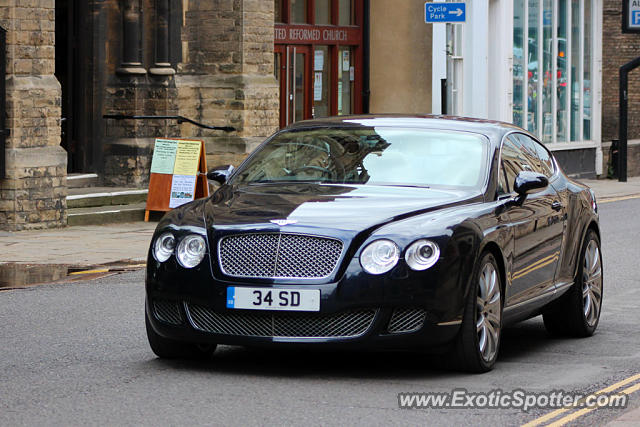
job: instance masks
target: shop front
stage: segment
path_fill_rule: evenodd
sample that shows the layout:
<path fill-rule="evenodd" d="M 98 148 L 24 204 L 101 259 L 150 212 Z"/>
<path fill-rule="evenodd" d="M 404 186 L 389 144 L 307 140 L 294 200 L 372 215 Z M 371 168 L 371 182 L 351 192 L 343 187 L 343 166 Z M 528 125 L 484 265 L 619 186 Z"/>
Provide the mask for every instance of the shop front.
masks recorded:
<path fill-rule="evenodd" d="M 274 55 L 274 74 L 280 88 L 280 127 L 300 120 L 350 114 L 362 113 L 363 50 L 363 0 L 275 0 Z"/>
<path fill-rule="evenodd" d="M 446 80 L 446 93 L 434 93 L 434 111 L 443 113 L 493 119 L 514 123 L 533 133 L 552 151 L 567 173 L 576 177 L 591 177 L 602 174 L 601 104 L 602 24 L 602 0 L 467 0 L 467 21 L 463 24 L 437 24 L 434 28 L 433 55 L 442 57 L 434 61 L 434 75 Z"/>

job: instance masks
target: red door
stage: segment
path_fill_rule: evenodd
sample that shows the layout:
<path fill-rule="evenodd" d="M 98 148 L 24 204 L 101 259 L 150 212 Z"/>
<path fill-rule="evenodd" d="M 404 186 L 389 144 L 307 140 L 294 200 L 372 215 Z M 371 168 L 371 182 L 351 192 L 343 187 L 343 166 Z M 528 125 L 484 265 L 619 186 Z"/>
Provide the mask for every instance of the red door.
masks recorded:
<path fill-rule="evenodd" d="M 295 45 L 277 45 L 275 48 L 275 76 L 278 81 L 280 88 L 280 126 L 284 127 L 294 122 L 306 119 L 311 118 L 311 111 L 309 99 L 310 87 L 310 68 L 311 62 L 309 46 Z"/>

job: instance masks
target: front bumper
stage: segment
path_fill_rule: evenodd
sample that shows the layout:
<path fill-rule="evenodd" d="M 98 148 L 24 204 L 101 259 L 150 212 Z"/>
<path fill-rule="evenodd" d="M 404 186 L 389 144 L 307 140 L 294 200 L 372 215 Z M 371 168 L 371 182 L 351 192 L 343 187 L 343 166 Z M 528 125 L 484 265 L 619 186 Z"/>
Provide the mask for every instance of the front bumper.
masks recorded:
<path fill-rule="evenodd" d="M 213 276 L 207 256 L 195 269 L 183 269 L 172 259 L 164 263 L 157 263 L 151 256 L 148 261 L 146 284 L 146 314 L 155 332 L 167 338 L 190 342 L 253 346 L 268 345 L 311 345 L 386 348 L 419 348 L 436 350 L 450 343 L 457 334 L 461 323 L 463 294 L 462 287 L 455 279 L 437 280 L 437 271 L 421 272 L 421 276 L 414 276 L 400 265 L 391 275 L 373 277 L 362 272 L 357 259 L 351 262 L 339 281 L 330 283 L 283 283 L 272 280 L 232 281 Z M 274 311 L 228 309 L 226 305 L 226 292 L 227 286 L 242 286 L 296 289 L 321 289 L 320 311 L 316 313 L 298 313 Z"/>

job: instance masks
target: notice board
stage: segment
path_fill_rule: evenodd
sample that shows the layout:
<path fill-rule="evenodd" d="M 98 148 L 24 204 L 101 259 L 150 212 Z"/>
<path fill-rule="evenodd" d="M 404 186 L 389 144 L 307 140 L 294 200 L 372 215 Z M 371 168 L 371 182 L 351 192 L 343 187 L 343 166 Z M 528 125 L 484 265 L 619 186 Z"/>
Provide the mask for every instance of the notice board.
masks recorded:
<path fill-rule="evenodd" d="M 149 221 L 149 211 L 161 211 L 165 212 L 189 202 L 209 195 L 208 186 L 206 175 L 207 171 L 204 142 L 200 140 L 174 139 L 156 139 L 153 153 L 147 203 L 145 211 L 145 221 Z"/>

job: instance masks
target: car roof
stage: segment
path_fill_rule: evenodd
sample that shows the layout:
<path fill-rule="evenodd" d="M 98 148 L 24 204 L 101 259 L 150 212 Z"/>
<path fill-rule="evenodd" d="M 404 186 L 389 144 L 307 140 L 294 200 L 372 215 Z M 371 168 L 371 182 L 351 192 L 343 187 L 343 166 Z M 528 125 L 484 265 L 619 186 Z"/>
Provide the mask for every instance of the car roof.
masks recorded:
<path fill-rule="evenodd" d="M 321 118 L 296 122 L 288 126 L 283 130 L 301 130 L 307 128 L 330 127 L 358 127 L 362 126 L 371 127 L 407 127 L 428 129 L 451 130 L 477 133 L 487 136 L 494 144 L 499 144 L 504 134 L 515 131 L 531 135 L 523 129 L 512 124 L 498 121 L 454 116 L 432 115 L 381 114 L 373 114 L 369 115 L 356 115 Z"/>

